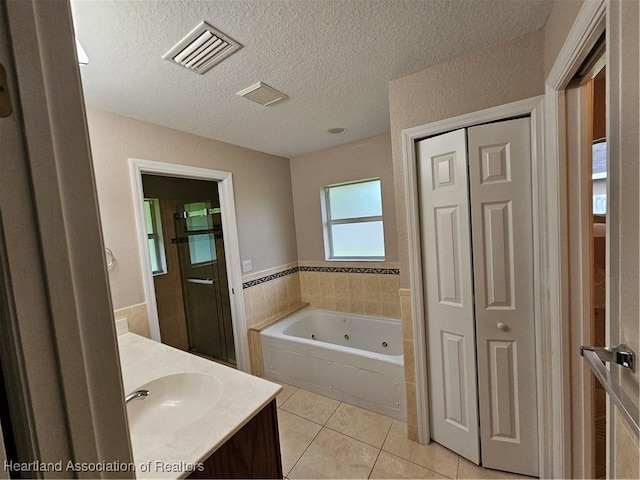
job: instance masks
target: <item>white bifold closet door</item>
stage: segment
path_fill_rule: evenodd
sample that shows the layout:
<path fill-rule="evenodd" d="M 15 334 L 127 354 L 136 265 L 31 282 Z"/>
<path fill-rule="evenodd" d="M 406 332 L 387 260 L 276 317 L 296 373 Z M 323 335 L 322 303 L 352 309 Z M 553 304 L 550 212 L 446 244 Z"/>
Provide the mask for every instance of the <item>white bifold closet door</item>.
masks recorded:
<path fill-rule="evenodd" d="M 486 467 L 534 476 L 538 474 L 538 453 L 536 392 L 531 194 L 531 172 L 529 118 L 523 118 L 467 128 L 419 142 L 420 207 L 428 346 L 431 423 L 432 439 L 467 458 Z"/>
<path fill-rule="evenodd" d="M 462 129 L 422 141 L 418 145 L 418 162 L 423 270 L 424 277 L 429 366 L 428 371 L 429 395 L 431 414 L 431 438 L 476 463 L 480 462 L 476 374 L 475 335 L 468 191 L 466 139 L 466 131 Z"/>

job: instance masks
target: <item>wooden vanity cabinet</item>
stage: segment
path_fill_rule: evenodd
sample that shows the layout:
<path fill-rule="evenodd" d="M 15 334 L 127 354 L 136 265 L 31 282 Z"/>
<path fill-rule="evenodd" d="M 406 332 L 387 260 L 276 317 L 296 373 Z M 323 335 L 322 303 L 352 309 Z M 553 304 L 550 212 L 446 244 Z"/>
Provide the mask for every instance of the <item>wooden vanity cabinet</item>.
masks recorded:
<path fill-rule="evenodd" d="M 276 400 L 275 399 L 267 405 L 233 436 L 209 457 L 204 463 L 204 470 L 191 473 L 188 478 L 211 479 L 233 478 L 258 479 L 283 479 L 278 429 Z"/>

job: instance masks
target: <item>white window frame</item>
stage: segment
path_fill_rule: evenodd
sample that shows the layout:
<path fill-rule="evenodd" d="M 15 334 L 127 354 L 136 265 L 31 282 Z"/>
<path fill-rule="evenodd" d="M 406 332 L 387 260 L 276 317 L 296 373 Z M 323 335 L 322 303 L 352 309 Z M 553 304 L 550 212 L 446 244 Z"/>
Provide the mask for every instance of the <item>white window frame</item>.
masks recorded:
<path fill-rule="evenodd" d="M 375 216 L 358 217 L 335 220 L 331 220 L 329 192 L 332 188 L 371 182 L 375 181 L 379 182 L 381 199 L 382 203 L 382 179 L 377 177 L 324 186 L 321 192 L 321 200 L 325 253 L 325 259 L 328 261 L 385 261 L 386 256 L 355 256 L 343 257 L 335 256 L 333 250 L 332 225 L 338 225 L 373 222 L 381 221 L 383 225 L 383 233 L 384 231 L 384 224 L 383 215 Z M 386 247 L 383 234 L 383 245 L 386 255 Z"/>

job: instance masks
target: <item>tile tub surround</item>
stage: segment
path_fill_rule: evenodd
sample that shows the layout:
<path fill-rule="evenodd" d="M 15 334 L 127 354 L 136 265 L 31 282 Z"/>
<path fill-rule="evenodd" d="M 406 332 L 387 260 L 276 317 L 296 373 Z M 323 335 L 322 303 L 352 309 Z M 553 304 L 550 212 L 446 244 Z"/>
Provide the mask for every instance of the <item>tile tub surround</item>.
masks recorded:
<path fill-rule="evenodd" d="M 243 289 L 248 326 L 252 327 L 302 302 L 308 303 L 314 307 L 348 313 L 356 313 L 400 319 L 399 276 L 399 264 L 388 262 L 297 262 L 243 276 Z"/>
<path fill-rule="evenodd" d="M 264 376 L 264 368 L 262 344 L 262 339 L 260 334 L 261 330 L 291 314 L 307 306 L 307 303 L 298 303 L 285 309 L 255 325 L 249 327 L 248 334 L 248 338 L 250 361 L 250 370 L 252 374 L 260 377 Z"/>
<path fill-rule="evenodd" d="M 485 478 L 489 479 L 526 478 L 521 476 L 479 467 L 433 441 L 430 445 L 422 445 L 407 439 L 407 424 L 378 414 L 287 385 L 283 385 L 283 391 L 277 396 L 279 430 L 284 477 L 291 479 L 306 478 L 374 478 L 442 479 Z"/>
<path fill-rule="evenodd" d="M 614 478 L 640 478 L 640 443 L 637 437 L 631 431 L 628 425 L 621 415 L 617 407 L 613 406 L 614 412 L 615 430 L 617 450 L 615 456 L 615 469 Z"/>
<path fill-rule="evenodd" d="M 402 333 L 406 392 L 407 410 L 407 426 L 408 438 L 417 442 L 418 438 L 416 388 L 415 359 L 414 350 L 413 327 L 411 297 L 411 289 L 400 289 L 399 291 L 401 310 Z"/>
<path fill-rule="evenodd" d="M 248 422 L 281 391 L 281 387 L 276 384 L 142 337 L 131 333 L 122 333 L 118 338 L 124 388 L 125 392 L 130 392 L 155 379 L 180 372 L 195 372 L 215 377 L 222 385 L 222 395 L 210 412 L 198 421 L 198 429 L 188 425 L 175 431 L 145 435 L 131 434 L 134 462 L 139 465 L 160 461 L 166 464 L 192 464 L 205 460 Z M 137 471 L 137 478 L 183 478 L 188 472 L 182 471 L 176 472 L 156 471 L 152 467 L 150 472 Z"/>
<path fill-rule="evenodd" d="M 301 303 L 300 282 L 297 262 L 243 276 L 243 293 L 248 327 L 253 327 Z"/>
<path fill-rule="evenodd" d="M 147 307 L 147 303 L 141 303 L 139 304 L 133 305 L 123 308 L 114 311 L 114 318 L 116 322 L 119 320 L 126 319 L 128 324 L 129 331 L 136 334 L 147 338 L 151 338 L 151 336 L 148 319 Z"/>
<path fill-rule="evenodd" d="M 301 295 L 302 300 L 317 308 L 336 311 L 377 316 L 400 319 L 399 277 L 399 264 L 388 262 L 299 262 Z"/>

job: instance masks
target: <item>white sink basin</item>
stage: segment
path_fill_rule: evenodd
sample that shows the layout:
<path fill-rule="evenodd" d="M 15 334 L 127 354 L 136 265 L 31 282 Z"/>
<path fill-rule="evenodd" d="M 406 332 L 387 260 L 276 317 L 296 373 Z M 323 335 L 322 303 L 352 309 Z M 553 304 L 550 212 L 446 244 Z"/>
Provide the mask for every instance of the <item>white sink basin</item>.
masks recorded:
<path fill-rule="evenodd" d="M 137 390 L 149 390 L 149 395 L 145 398 L 132 400 L 127 405 L 127 409 L 130 427 L 132 435 L 152 435 L 174 431 L 197 422 L 211 412 L 223 394 L 223 385 L 217 378 L 208 375 L 197 373 L 186 372 L 163 376 L 137 388 Z"/>

